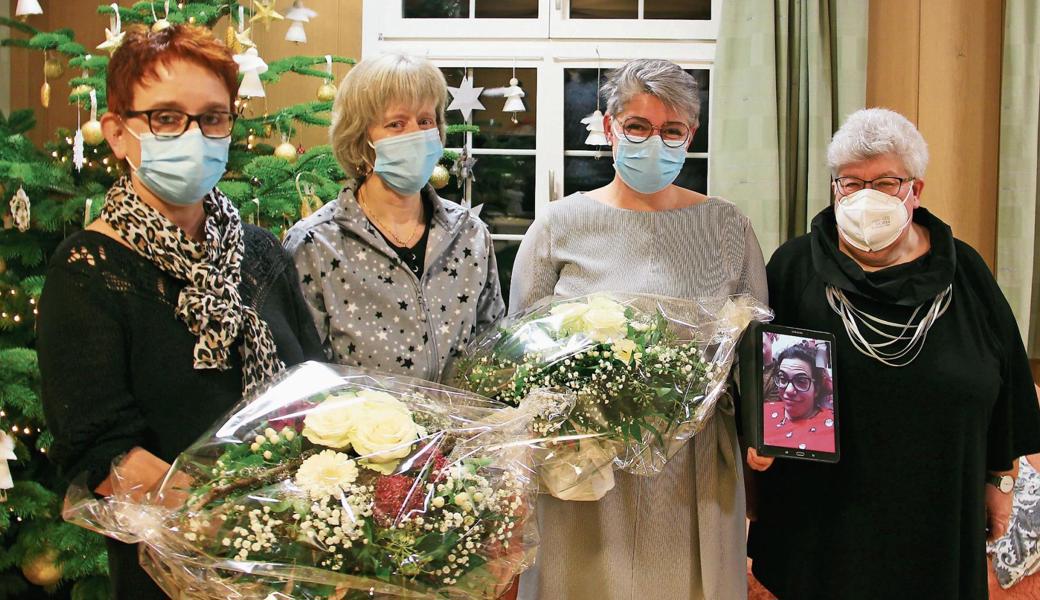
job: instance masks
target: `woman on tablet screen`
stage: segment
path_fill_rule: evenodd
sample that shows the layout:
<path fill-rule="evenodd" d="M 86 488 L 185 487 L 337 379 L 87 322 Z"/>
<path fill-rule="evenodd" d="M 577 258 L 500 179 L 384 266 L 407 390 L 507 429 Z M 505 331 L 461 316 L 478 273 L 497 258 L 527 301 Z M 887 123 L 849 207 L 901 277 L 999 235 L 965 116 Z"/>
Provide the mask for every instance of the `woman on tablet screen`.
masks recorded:
<path fill-rule="evenodd" d="M 816 349 L 804 342 L 788 347 L 778 354 L 771 378 L 766 383 L 767 388 L 765 396 L 776 400 L 763 403 L 764 418 L 763 423 L 764 442 L 768 445 L 831 453 L 835 452 L 834 413 L 829 401 L 831 393 L 830 380 L 824 368 L 816 366 Z"/>

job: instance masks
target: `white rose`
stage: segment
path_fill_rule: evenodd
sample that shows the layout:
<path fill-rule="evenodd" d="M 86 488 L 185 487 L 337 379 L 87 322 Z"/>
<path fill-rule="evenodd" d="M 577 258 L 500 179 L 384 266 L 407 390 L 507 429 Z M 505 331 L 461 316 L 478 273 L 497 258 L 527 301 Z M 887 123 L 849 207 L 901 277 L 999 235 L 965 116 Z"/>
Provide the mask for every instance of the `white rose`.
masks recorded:
<path fill-rule="evenodd" d="M 351 422 L 352 416 L 351 406 L 358 402 L 357 394 L 350 392 L 333 396 L 327 399 L 321 404 L 310 411 L 304 420 L 304 427 L 302 434 L 314 444 L 340 450 L 349 449 L 350 445 Z"/>
<path fill-rule="evenodd" d="M 412 449 L 412 443 L 416 441 L 420 434 L 420 429 L 415 423 L 407 406 L 389 394 L 372 390 L 364 390 L 358 393 L 356 401 L 348 409 L 352 426 L 349 435 L 350 442 L 357 453 L 364 458 L 359 462 L 372 469 L 385 474 L 391 473 L 396 467 L 400 459 L 408 455 Z"/>
<path fill-rule="evenodd" d="M 613 342 L 612 349 L 616 357 L 620 359 L 626 363 L 630 362 L 633 353 L 637 347 L 634 341 L 626 339 Z"/>
<path fill-rule="evenodd" d="M 589 309 L 588 304 L 577 302 L 556 305 L 551 310 L 551 314 L 560 319 L 559 329 L 563 332 L 568 333 L 574 333 L 584 331 L 585 325 L 583 317 Z"/>
<path fill-rule="evenodd" d="M 622 307 L 617 305 L 590 308 L 584 315 L 583 319 L 586 325 L 586 331 L 590 337 L 598 342 L 604 342 L 624 338 L 627 333 L 627 320 Z"/>

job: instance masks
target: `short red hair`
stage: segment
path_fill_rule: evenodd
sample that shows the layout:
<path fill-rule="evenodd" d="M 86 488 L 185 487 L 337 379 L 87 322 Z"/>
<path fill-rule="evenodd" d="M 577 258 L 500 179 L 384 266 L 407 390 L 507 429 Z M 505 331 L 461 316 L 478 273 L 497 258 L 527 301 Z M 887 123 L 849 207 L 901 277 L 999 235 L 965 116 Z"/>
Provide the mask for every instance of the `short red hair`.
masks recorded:
<path fill-rule="evenodd" d="M 142 83 L 149 78 L 157 77 L 156 67 L 160 64 L 167 65 L 178 59 L 188 61 L 208 70 L 223 81 L 229 92 L 229 109 L 231 108 L 239 87 L 238 66 L 228 48 L 222 43 L 216 40 L 208 29 L 191 25 L 176 25 L 154 32 L 144 25 L 133 25 L 126 30 L 123 42 L 111 58 L 107 71 L 107 95 L 108 111 L 117 114 L 132 110 L 134 86 Z"/>

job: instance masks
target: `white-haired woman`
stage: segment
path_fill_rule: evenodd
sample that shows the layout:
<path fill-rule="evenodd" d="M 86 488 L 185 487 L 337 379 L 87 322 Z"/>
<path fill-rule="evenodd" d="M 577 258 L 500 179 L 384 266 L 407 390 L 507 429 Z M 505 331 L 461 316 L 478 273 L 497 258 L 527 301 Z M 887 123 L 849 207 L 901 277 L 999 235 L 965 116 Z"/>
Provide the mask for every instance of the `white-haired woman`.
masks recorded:
<path fill-rule="evenodd" d="M 427 182 L 443 151 L 446 87 L 442 73 L 428 61 L 403 55 L 390 54 L 362 61 L 344 79 L 335 98 L 330 138 L 335 156 L 350 178 L 338 198 L 291 228 L 285 242 L 300 272 L 303 294 L 312 314 L 329 360 L 438 381 L 455 355 L 470 341 L 505 313 L 492 241 L 486 225 L 459 205 L 439 198 Z"/>
<path fill-rule="evenodd" d="M 885 109 L 867 109 L 852 114 L 833 138 L 827 156 L 833 179 L 834 204 L 815 217 L 811 233 L 785 243 L 773 256 L 767 268 L 771 301 L 779 324 L 832 332 L 837 336 L 835 396 L 841 416 L 841 462 L 831 465 L 767 459 L 748 451 L 748 464 L 759 473 L 757 519 L 751 526 L 749 547 L 755 576 L 780 599 L 987 598 L 985 541 L 1003 534 L 1011 508 L 1011 489 L 1018 456 L 1040 451 L 1040 417 L 1026 353 L 1012 312 L 985 263 L 971 247 L 953 237 L 950 227 L 920 205 L 928 156 L 924 138 L 905 117 Z"/>
<path fill-rule="evenodd" d="M 747 293 L 766 301 L 766 283 L 762 253 L 748 218 L 730 203 L 673 185 L 697 127 L 700 107 L 695 79 L 673 63 L 661 60 L 635 60 L 614 71 L 602 91 L 608 106 L 603 125 L 612 146 L 616 176 L 608 186 L 574 194 L 554 204 L 531 227 L 518 252 L 512 278 L 510 311 L 519 311 L 546 296 L 573 296 L 599 291 L 643 292 L 686 298 Z M 542 496 L 539 508 L 542 539 L 537 566 L 521 579 L 520 598 L 541 600 L 738 599 L 746 597 L 745 510 L 741 465 L 731 404 L 722 403 L 703 431 L 669 462 L 664 472 L 652 478 L 618 474 L 616 488 L 598 502 L 566 502 Z"/>

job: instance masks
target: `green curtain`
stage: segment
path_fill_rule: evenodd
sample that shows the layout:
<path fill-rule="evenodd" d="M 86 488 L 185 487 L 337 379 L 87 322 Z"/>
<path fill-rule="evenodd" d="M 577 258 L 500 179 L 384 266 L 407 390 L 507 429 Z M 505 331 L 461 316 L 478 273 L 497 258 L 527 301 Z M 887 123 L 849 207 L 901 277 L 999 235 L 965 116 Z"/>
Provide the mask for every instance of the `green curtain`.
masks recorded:
<path fill-rule="evenodd" d="M 1014 311 L 1031 356 L 1040 358 L 1040 151 L 1040 7 L 1036 0 L 1005 0 L 1001 103 L 997 251 L 997 278 Z"/>
<path fill-rule="evenodd" d="M 867 0 L 727 0 L 723 5 L 712 83 L 713 95 L 709 179 L 710 192 L 734 202 L 751 218 L 767 257 L 782 242 L 805 232 L 813 216 L 830 202 L 826 149 L 831 136 L 847 115 L 865 105 L 868 4 Z"/>

